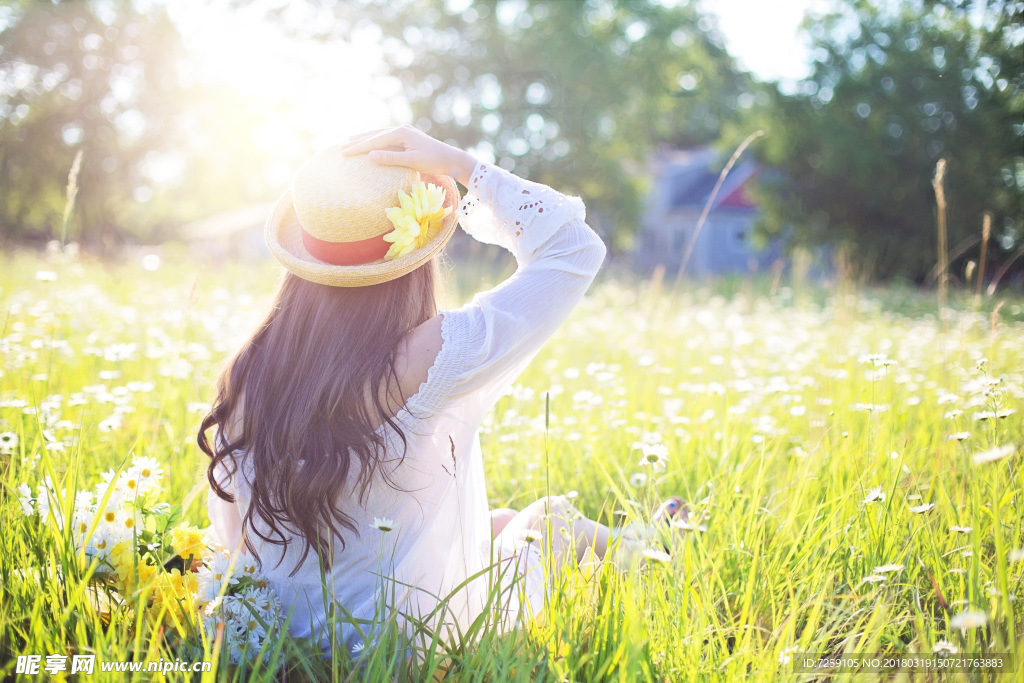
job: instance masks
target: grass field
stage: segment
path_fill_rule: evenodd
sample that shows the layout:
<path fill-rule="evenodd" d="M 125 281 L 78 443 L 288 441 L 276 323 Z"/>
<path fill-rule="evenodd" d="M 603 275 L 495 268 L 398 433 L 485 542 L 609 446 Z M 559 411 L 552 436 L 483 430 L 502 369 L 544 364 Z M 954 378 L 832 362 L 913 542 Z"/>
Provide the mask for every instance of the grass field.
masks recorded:
<path fill-rule="evenodd" d="M 941 327 L 927 298 L 907 293 L 734 286 L 728 296 L 685 282 L 675 293 L 656 281 L 619 281 L 606 274 L 497 407 L 481 431 L 491 506 L 520 507 L 547 493 L 577 492 L 576 507 L 613 525 L 640 520 L 661 496 L 680 494 L 693 506 L 693 529 L 674 545 L 671 559 L 622 573 L 606 563 L 571 572 L 557 588 L 543 620 L 516 634 L 498 636 L 487 625 L 418 668 L 408 669 L 402 648 L 386 643 L 362 653 L 357 669 L 344 652 L 324 661 L 298 640 L 268 638 L 256 664 L 230 665 L 225 656 L 206 674 L 167 673 L 167 680 L 273 680 L 275 668 L 293 680 L 382 680 L 428 678 L 448 670 L 452 679 L 485 681 L 804 680 L 790 661 L 798 654 L 1015 654 L 1022 659 L 1024 548 L 1021 454 L 1024 437 L 1024 326 L 1020 300 L 985 300 L 976 312 L 966 299 Z M 95 654 L 100 661 L 211 660 L 215 644 L 201 639 L 194 610 L 182 626 L 186 637 L 152 619 L 144 598 L 107 606 L 82 581 L 95 568 L 78 561 L 68 534 L 22 511 L 18 486 L 36 487 L 47 474 L 60 488 L 93 489 L 103 472 L 143 455 L 162 464 L 160 500 L 183 505 L 182 517 L 205 527 L 204 458 L 194 438 L 219 365 L 262 317 L 278 271 L 268 266 L 189 267 L 178 261 L 149 272 L 139 265 L 0 255 L 0 678 L 15 678 L 18 655 Z M 664 444 L 669 458 L 665 471 L 639 464 L 643 444 Z M 126 680 L 98 670 L 89 680 Z"/>

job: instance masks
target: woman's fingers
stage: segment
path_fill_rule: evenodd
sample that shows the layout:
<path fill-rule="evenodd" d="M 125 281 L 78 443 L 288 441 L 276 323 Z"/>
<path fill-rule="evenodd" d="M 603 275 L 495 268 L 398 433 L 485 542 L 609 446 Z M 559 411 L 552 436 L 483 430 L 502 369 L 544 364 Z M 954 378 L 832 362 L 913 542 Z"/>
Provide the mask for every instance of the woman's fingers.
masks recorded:
<path fill-rule="evenodd" d="M 344 155 L 368 154 L 370 160 L 382 165 L 391 166 L 404 166 L 426 174 L 448 174 L 464 184 L 468 181 L 476 162 L 466 153 L 437 140 L 409 125 L 379 131 L 370 131 L 342 146 L 341 150 Z"/>
<path fill-rule="evenodd" d="M 343 154 L 348 155 L 363 154 L 379 148 L 397 145 L 404 146 L 405 139 L 405 131 L 401 128 L 393 128 L 376 134 L 372 134 L 368 137 L 355 142 L 348 146 L 343 148 Z"/>
<path fill-rule="evenodd" d="M 407 151 L 381 150 L 371 150 L 368 155 L 369 159 L 381 165 L 394 166 L 408 166 L 412 167 L 411 153 Z"/>

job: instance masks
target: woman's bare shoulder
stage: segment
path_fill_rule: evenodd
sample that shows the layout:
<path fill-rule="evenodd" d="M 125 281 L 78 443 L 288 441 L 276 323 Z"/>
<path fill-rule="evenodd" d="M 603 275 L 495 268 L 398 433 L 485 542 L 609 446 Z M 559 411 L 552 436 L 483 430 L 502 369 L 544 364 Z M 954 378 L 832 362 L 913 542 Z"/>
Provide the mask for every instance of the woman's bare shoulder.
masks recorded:
<path fill-rule="evenodd" d="M 418 392 L 421 384 L 427 381 L 429 371 L 442 347 L 443 340 L 441 326 L 443 315 L 438 314 L 418 326 L 406 335 L 399 347 L 396 356 L 396 366 L 402 395 L 407 398 Z"/>

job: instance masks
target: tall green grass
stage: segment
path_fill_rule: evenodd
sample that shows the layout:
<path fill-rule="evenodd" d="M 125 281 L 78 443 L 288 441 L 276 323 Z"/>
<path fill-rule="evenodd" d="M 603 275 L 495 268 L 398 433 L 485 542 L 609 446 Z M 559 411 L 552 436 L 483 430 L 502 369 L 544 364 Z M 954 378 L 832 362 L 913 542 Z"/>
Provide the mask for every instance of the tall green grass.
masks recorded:
<path fill-rule="evenodd" d="M 1012 652 L 1021 660 L 1024 523 L 1021 494 L 1024 335 L 1019 300 L 1008 301 L 999 314 L 971 308 L 969 294 L 940 330 L 932 299 L 898 291 L 865 293 L 785 286 L 771 290 L 738 281 L 724 285 L 728 293 L 684 283 L 676 289 L 606 275 L 486 420 L 481 433 L 491 506 L 521 507 L 544 495 L 578 491 L 574 502 L 585 514 L 615 525 L 643 520 L 659 498 L 676 493 L 690 501 L 695 529 L 675 540 L 671 561 L 623 571 L 605 563 L 566 572 L 539 622 L 500 636 L 490 618 L 416 665 L 394 631 L 355 662 L 343 651 L 324 659 L 306 643 L 286 638 L 267 643 L 259 661 L 235 666 L 222 659 L 202 680 L 396 680 L 553 681 L 772 680 L 793 677 L 793 653 L 930 653 L 941 640 L 963 653 Z M 0 430 L 18 443 L 0 456 L 0 674 L 14 678 L 17 655 L 93 653 L 101 660 L 213 659 L 214 643 L 193 639 L 200 651 L 184 650 L 175 634 L 150 627 L 137 603 L 108 606 L 86 583 L 88 568 L 74 562 L 69 540 L 22 513 L 15 488 L 24 481 L 34 487 L 47 473 L 60 486 L 87 488 L 132 455 L 152 455 L 165 465 L 164 500 L 185 504 L 182 516 L 204 527 L 204 459 L 193 440 L 219 364 L 249 334 L 268 304 L 277 270 L 249 265 L 197 266 L 177 260 L 151 272 L 134 263 L 106 264 L 65 257 L 0 256 Z M 658 440 L 669 448 L 669 466 L 659 474 L 639 465 L 639 444 Z M 959 630 L 950 622 L 968 609 L 985 615 L 985 625 Z M 974 463 L 974 455 L 1008 444 L 1012 452 L 993 462 Z M 89 680 L 125 680 L 125 674 L 97 674 Z"/>

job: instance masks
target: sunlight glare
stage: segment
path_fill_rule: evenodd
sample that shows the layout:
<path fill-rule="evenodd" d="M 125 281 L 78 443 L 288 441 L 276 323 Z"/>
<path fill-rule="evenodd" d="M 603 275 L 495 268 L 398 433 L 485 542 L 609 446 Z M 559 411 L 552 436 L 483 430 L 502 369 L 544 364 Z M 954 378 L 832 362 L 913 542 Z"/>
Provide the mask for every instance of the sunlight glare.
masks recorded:
<path fill-rule="evenodd" d="M 264 18 L 260 4 L 232 10 L 225 5 L 194 0 L 177 0 L 168 6 L 196 65 L 195 79 L 208 83 L 222 83 L 256 104 L 261 116 L 252 142 L 269 151 L 277 163 L 271 171 L 272 181 L 279 182 L 291 177 L 295 161 L 358 132 L 408 122 L 411 113 L 400 96 L 400 82 L 387 75 L 379 44 L 379 33 L 372 29 L 354 32 L 346 41 L 298 37 L 309 23 L 300 23 L 293 35 Z M 244 112 L 230 112 L 226 115 L 246 117 Z M 316 18 L 322 24 L 324 15 Z"/>

